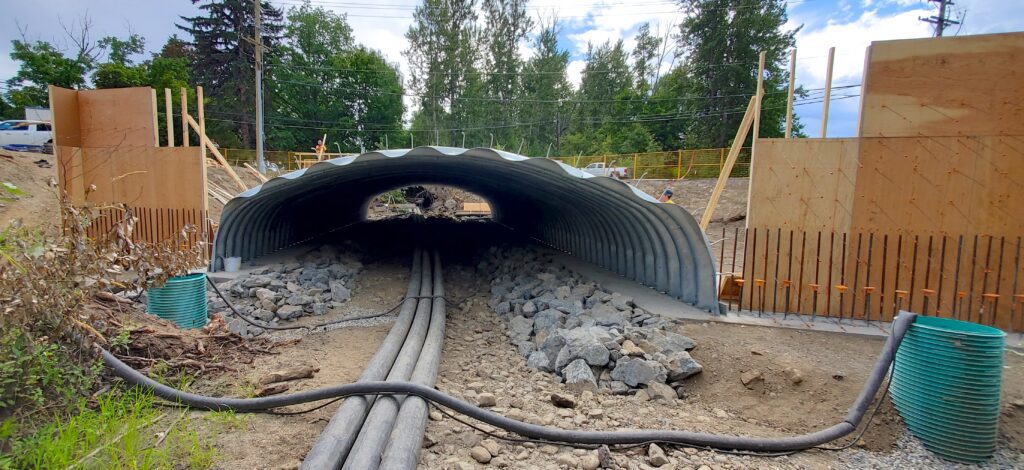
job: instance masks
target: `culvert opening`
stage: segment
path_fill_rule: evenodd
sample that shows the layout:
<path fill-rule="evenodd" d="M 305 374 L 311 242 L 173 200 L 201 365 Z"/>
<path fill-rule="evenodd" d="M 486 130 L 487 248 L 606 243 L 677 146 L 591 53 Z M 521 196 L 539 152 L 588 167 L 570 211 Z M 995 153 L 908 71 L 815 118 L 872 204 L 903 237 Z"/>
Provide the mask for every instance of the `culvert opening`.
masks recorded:
<path fill-rule="evenodd" d="M 412 185 L 398 188 L 394 188 L 373 197 L 366 210 L 365 220 L 379 220 L 412 214 L 430 217 L 449 217 L 483 219 L 492 219 L 491 204 L 485 197 L 462 188 L 446 185 Z"/>
<path fill-rule="evenodd" d="M 397 188 L 434 185 L 457 187 L 488 200 L 491 219 L 520 235 L 615 272 L 620 275 L 708 311 L 718 311 L 715 268 L 708 241 L 693 216 L 677 205 L 658 203 L 654 198 L 617 179 L 593 176 L 550 159 L 524 157 L 490 149 L 466 149 L 439 147 L 421 147 L 413 149 L 382 151 L 331 160 L 273 179 L 232 199 L 224 209 L 214 243 L 211 271 L 222 270 L 224 258 L 237 257 L 243 262 L 309 242 L 364 222 L 375 197 Z M 408 233 L 407 238 L 414 240 L 419 233 Z"/>

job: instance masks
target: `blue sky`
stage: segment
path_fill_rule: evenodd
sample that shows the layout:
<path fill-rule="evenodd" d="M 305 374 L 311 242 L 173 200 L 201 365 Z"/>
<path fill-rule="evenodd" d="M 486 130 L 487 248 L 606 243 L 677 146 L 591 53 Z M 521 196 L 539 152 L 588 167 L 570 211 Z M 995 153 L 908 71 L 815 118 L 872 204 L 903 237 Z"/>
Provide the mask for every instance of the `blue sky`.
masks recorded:
<path fill-rule="evenodd" d="M 925 37 L 931 35 L 931 26 L 919 21 L 917 17 L 935 14 L 935 4 L 920 0 L 789 0 L 789 28 L 803 27 L 797 35 L 797 82 L 808 89 L 824 86 L 827 50 L 831 46 L 836 47 L 833 86 L 860 84 L 865 48 L 874 40 Z M 16 2 L 5 5 L 5 16 L 0 21 L 0 80 L 12 76 L 18 65 L 9 59 L 11 41 L 21 36 L 20 29 L 30 40 L 43 39 L 68 47 L 61 24 L 72 25 L 85 13 L 92 17 L 94 38 L 110 35 L 125 35 L 129 29 L 144 36 L 151 51 L 159 48 L 170 34 L 178 32 L 174 25 L 180 15 L 194 15 L 199 10 L 188 0 L 50 0 L 42 2 Z M 649 21 L 655 31 L 674 30 L 682 17 L 676 4 L 669 0 L 532 0 L 528 9 L 538 19 L 558 15 L 561 24 L 560 45 L 571 52 L 570 80 L 577 84 L 587 43 L 621 39 L 631 48 L 637 27 Z M 313 4 L 347 14 L 358 42 L 381 51 L 408 75 L 405 61 L 401 54 L 406 45 L 404 34 L 411 22 L 411 12 L 417 0 L 385 0 L 382 4 L 364 0 L 313 0 Z M 960 35 L 1024 31 L 1024 11 L 1019 0 L 957 0 L 952 17 L 967 14 Z M 855 136 L 859 97 L 832 101 L 828 130 L 829 137 Z M 821 104 L 810 104 L 794 108 L 808 135 L 818 137 L 821 117 Z M 285 8 L 296 5 L 299 0 L 271 0 L 275 5 Z M 858 88 L 835 90 L 833 97 L 860 93 Z M 519 50 L 526 57 L 533 53 L 525 42 Z M 958 32 L 955 25 L 949 34 Z"/>

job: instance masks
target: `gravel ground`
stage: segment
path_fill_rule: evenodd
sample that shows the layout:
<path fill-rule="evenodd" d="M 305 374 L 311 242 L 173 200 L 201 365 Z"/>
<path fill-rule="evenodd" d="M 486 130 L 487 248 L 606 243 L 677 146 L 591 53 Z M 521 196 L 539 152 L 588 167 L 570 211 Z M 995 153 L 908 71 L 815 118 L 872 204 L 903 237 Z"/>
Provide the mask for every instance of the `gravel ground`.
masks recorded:
<path fill-rule="evenodd" d="M 449 312 L 447 338 L 437 388 L 520 421 L 572 429 L 616 430 L 660 428 L 755 436 L 783 436 L 805 431 L 779 428 L 767 417 L 754 418 L 720 405 L 732 401 L 721 396 L 711 396 L 706 386 L 699 397 L 689 397 L 678 400 L 651 400 L 643 394 L 620 396 L 602 392 L 574 391 L 561 384 L 558 376 L 529 368 L 509 337 L 507 323 L 488 306 L 489 280 L 471 268 L 452 266 L 446 276 L 454 298 L 465 299 Z M 532 442 L 511 442 L 501 439 L 503 431 L 475 422 L 476 430 L 434 409 L 431 413 L 420 463 L 421 468 L 447 468 L 463 470 L 475 468 L 582 469 L 607 468 L 635 469 L 668 468 L 707 470 L 759 468 L 795 469 L 842 468 L 1024 468 L 1024 455 L 1004 438 L 992 460 L 982 467 L 957 464 L 937 458 L 897 424 L 895 443 L 883 450 L 867 450 L 863 441 L 849 450 L 830 452 L 815 450 L 775 458 L 735 455 L 692 448 L 648 448 L 614 449 L 607 455 L 599 449 L 582 449 Z M 556 406 L 553 394 L 574 402 L 572 406 Z M 855 397 L 836 396 L 844 409 Z M 771 342 L 774 330 L 765 329 L 765 344 Z M 869 437 L 883 424 L 876 423 L 868 432 Z M 783 407 L 777 411 L 781 415 L 793 412 Z"/>

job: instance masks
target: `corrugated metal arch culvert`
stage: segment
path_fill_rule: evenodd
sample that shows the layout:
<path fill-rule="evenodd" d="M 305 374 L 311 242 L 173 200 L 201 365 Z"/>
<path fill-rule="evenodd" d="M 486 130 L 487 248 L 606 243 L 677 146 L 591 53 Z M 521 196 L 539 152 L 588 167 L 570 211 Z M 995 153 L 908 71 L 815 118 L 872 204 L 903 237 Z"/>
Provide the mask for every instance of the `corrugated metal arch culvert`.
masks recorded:
<path fill-rule="evenodd" d="M 358 156 L 333 159 L 278 177 L 238 195 L 227 204 L 222 214 L 214 246 L 213 270 L 222 269 L 224 257 L 241 257 L 244 261 L 304 242 L 363 220 L 372 197 L 391 189 L 416 184 L 434 184 L 460 187 L 489 199 L 496 221 L 573 255 L 706 310 L 718 312 L 715 269 L 708 241 L 692 215 L 677 205 L 660 203 L 641 191 L 613 178 L 596 177 L 553 160 L 527 157 L 491 149 L 478 148 L 420 147 L 412 149 L 370 152 Z"/>

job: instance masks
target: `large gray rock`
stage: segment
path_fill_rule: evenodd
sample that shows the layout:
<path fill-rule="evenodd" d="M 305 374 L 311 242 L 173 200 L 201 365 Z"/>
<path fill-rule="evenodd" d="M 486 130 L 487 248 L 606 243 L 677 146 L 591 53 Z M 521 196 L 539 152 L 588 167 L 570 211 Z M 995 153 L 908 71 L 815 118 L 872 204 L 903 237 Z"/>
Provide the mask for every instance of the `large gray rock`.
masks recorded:
<path fill-rule="evenodd" d="M 561 350 L 566 346 L 566 339 L 562 334 L 565 330 L 555 330 L 544 339 L 539 348 L 540 351 L 544 352 L 549 361 L 548 366 L 549 371 L 554 369 L 556 359 Z"/>
<path fill-rule="evenodd" d="M 702 365 L 695 361 L 687 351 L 674 351 L 667 353 L 658 353 L 653 355 L 653 359 L 657 361 L 665 367 L 667 371 L 669 382 L 675 382 L 679 381 L 702 372 Z"/>
<path fill-rule="evenodd" d="M 569 298 L 571 294 L 571 287 L 563 285 L 559 287 L 555 290 L 555 297 L 560 300 L 564 300 Z"/>
<path fill-rule="evenodd" d="M 296 293 L 288 297 L 286 303 L 290 306 L 303 306 L 311 304 L 316 300 L 314 298 L 308 295 L 300 294 Z"/>
<path fill-rule="evenodd" d="M 571 289 L 571 296 L 581 298 L 586 298 L 590 296 L 595 292 L 596 288 L 595 284 L 588 283 L 580 284 L 576 286 Z"/>
<path fill-rule="evenodd" d="M 497 314 L 502 315 L 506 315 L 512 311 L 512 307 L 509 301 L 505 301 L 499 303 L 494 307 Z"/>
<path fill-rule="evenodd" d="M 642 384 L 646 384 L 654 382 L 659 382 L 664 383 L 667 378 L 667 372 L 664 366 L 655 361 L 636 358 L 623 357 L 617 361 L 615 368 L 611 371 L 611 378 L 625 383 L 630 386 L 635 387 Z"/>
<path fill-rule="evenodd" d="M 516 343 L 517 348 L 520 355 L 524 357 L 528 357 L 534 349 L 534 342 L 527 340 L 521 340 Z"/>
<path fill-rule="evenodd" d="M 301 306 L 293 305 L 286 305 L 281 307 L 277 310 L 276 314 L 280 319 L 285 320 L 293 319 L 303 315 L 303 309 Z"/>
<path fill-rule="evenodd" d="M 597 385 L 596 380 L 590 367 L 584 359 L 576 359 L 568 364 L 562 370 L 562 375 L 566 385 L 570 390 L 581 391 L 588 390 L 594 392 L 597 390 Z"/>
<path fill-rule="evenodd" d="M 524 316 L 531 317 L 536 313 L 537 313 L 538 309 L 535 303 L 531 300 L 523 303 L 521 310 Z"/>
<path fill-rule="evenodd" d="M 252 317 L 261 321 L 266 322 L 273 320 L 275 313 L 272 311 L 260 308 L 262 309 L 255 309 L 251 314 Z"/>
<path fill-rule="evenodd" d="M 626 296 L 620 293 L 616 292 L 611 295 L 610 301 L 611 305 L 618 309 L 623 311 L 630 310 L 633 305 L 633 298 L 629 296 Z"/>
<path fill-rule="evenodd" d="M 627 314 L 620 310 L 609 304 L 601 304 L 592 309 L 589 314 L 593 318 L 596 325 L 601 326 L 623 328 L 630 323 Z"/>
<path fill-rule="evenodd" d="M 338 302 L 343 302 L 347 301 L 351 299 L 351 292 L 342 282 L 338 281 L 330 281 L 329 285 L 331 294 L 331 300 Z"/>
<path fill-rule="evenodd" d="M 249 276 L 245 278 L 241 281 L 241 286 L 244 288 L 259 288 L 268 286 L 272 281 L 271 277 L 259 275 Z"/>
<path fill-rule="evenodd" d="M 543 351 L 537 351 L 531 352 L 527 359 L 527 366 L 541 371 L 550 372 L 552 371 L 551 366 L 551 361 Z"/>
<path fill-rule="evenodd" d="M 553 330 L 560 328 L 566 315 L 555 309 L 547 309 L 533 315 L 533 328 L 536 333 L 545 332 L 549 333 Z"/>
<path fill-rule="evenodd" d="M 529 340 L 530 336 L 533 331 L 534 320 L 520 316 L 514 316 L 509 321 L 509 332 L 514 342 Z"/>
<path fill-rule="evenodd" d="M 692 339 L 676 333 L 658 328 L 645 327 L 631 330 L 627 336 L 631 340 L 642 349 L 649 354 L 662 353 L 668 353 L 682 351 L 689 351 L 696 347 L 696 342 Z"/>
<path fill-rule="evenodd" d="M 571 329 L 559 331 L 565 339 L 566 344 L 557 355 L 555 365 L 556 370 L 560 370 L 569 363 L 577 359 L 584 359 L 589 365 L 602 366 L 609 362 L 609 352 L 604 342 L 614 339 L 605 329 L 597 327 Z"/>
<path fill-rule="evenodd" d="M 258 288 L 255 292 L 255 297 L 261 301 L 261 302 L 265 301 L 276 302 L 278 299 L 278 294 L 271 289 L 263 288 Z"/>

